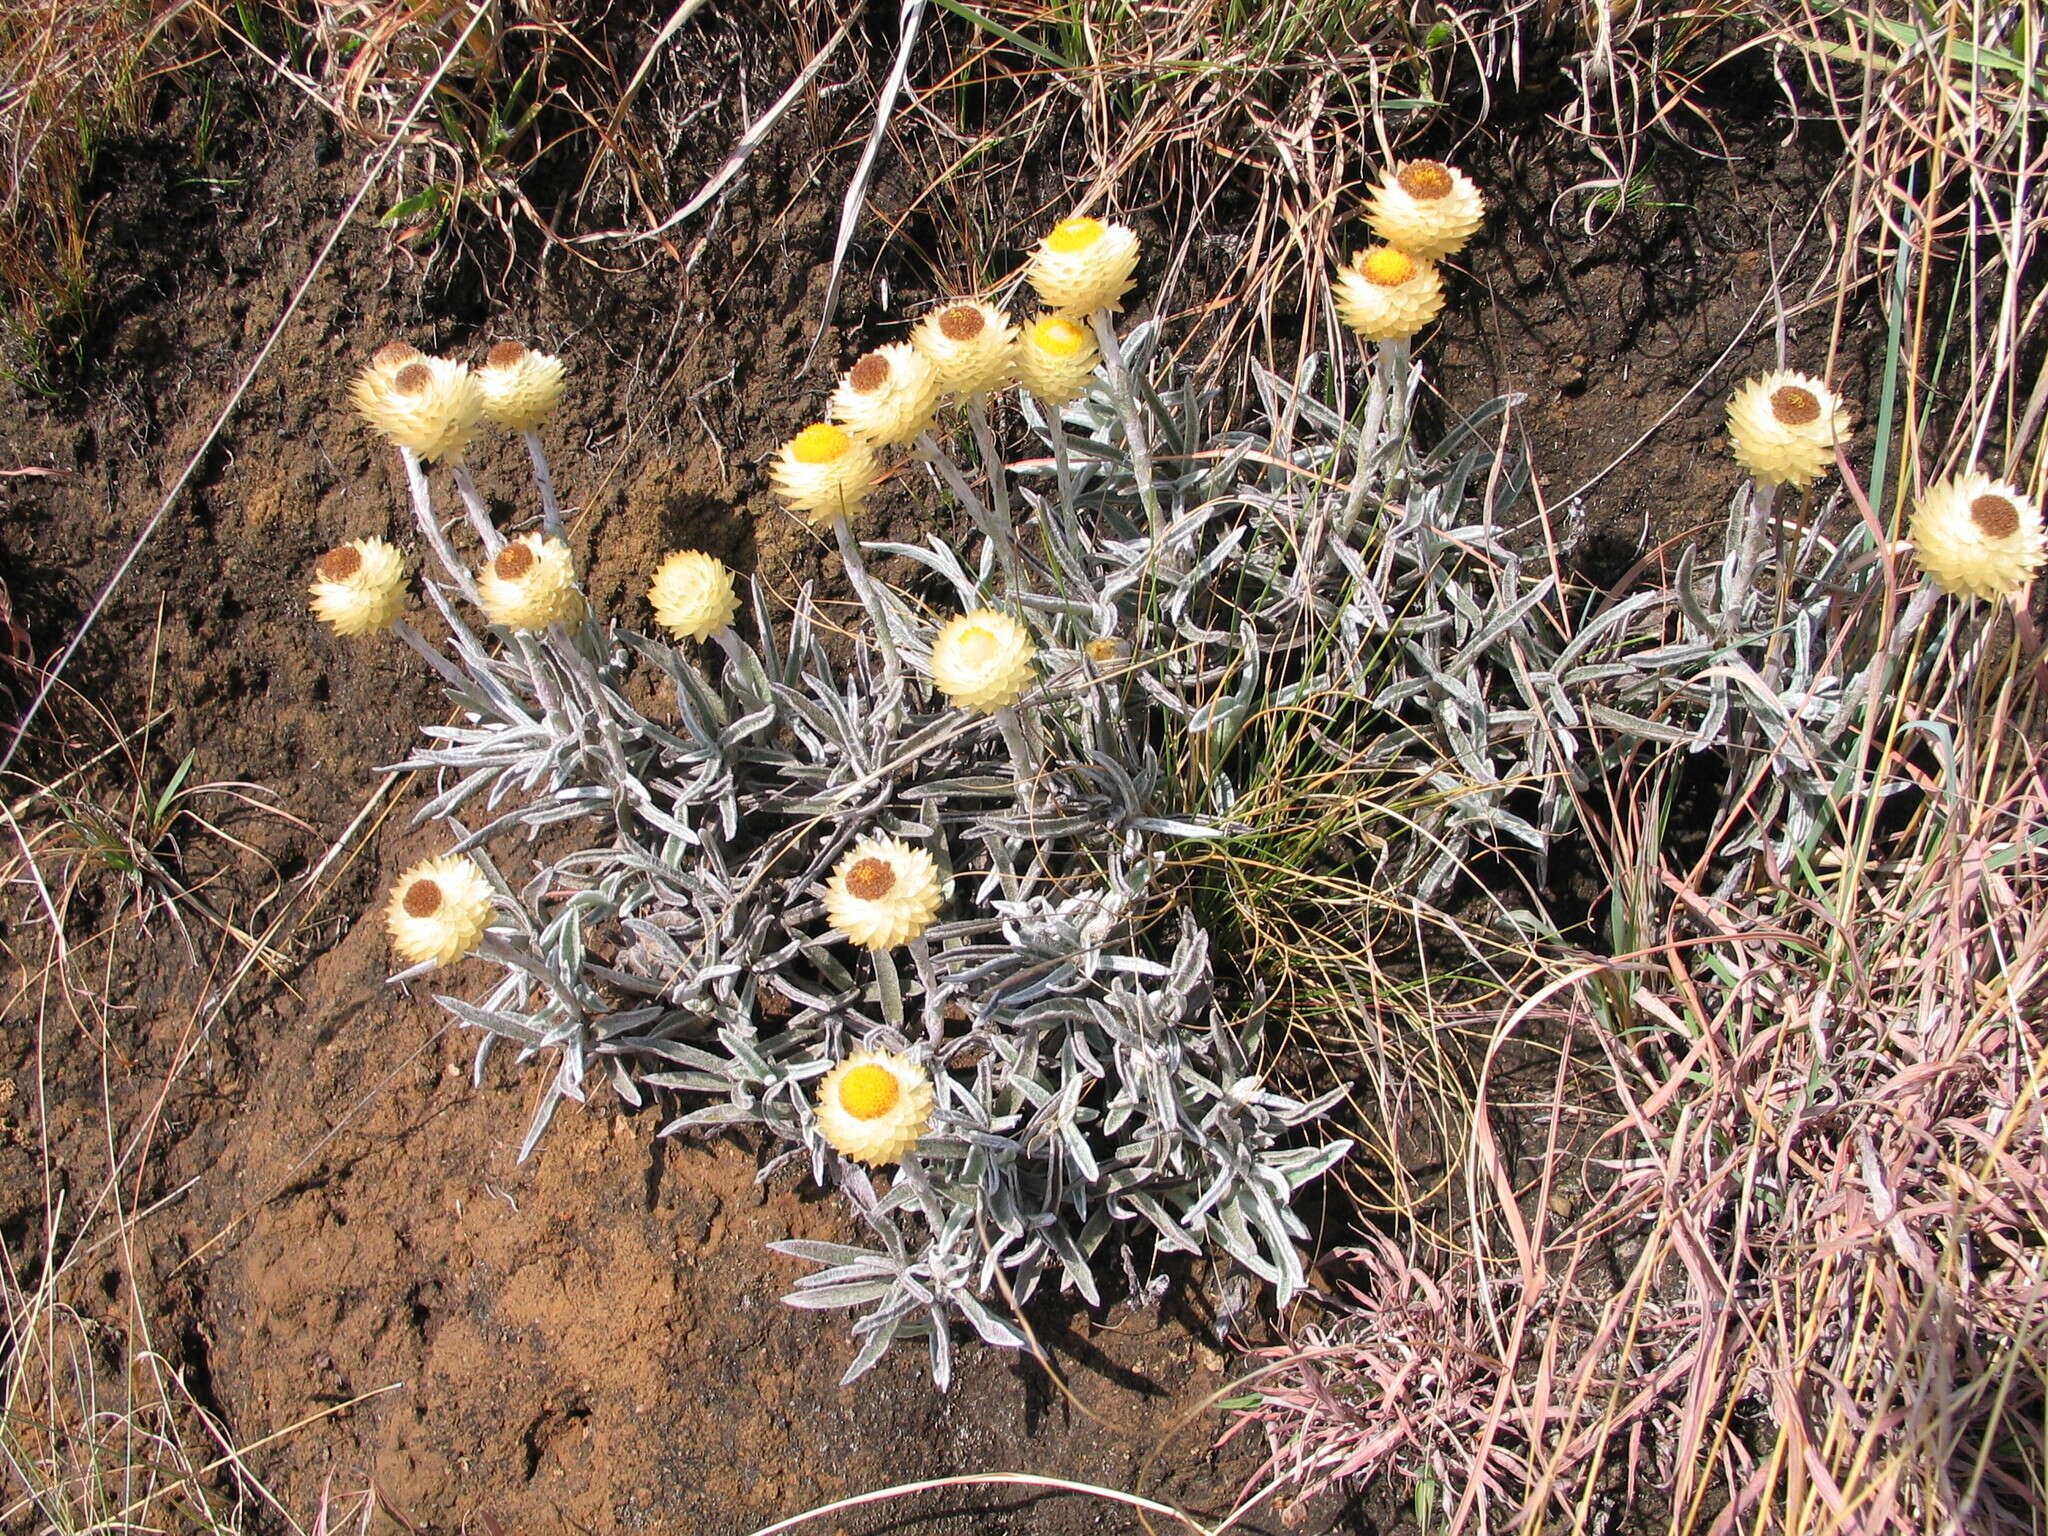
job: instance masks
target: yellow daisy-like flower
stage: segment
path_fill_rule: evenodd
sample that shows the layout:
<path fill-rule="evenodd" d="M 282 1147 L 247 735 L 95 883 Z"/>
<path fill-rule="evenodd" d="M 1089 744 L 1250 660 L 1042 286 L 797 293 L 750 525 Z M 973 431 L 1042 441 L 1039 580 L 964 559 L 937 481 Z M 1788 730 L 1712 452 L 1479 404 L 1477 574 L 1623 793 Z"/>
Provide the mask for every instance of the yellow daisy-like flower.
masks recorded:
<path fill-rule="evenodd" d="M 1057 410 L 1083 394 L 1101 357 L 1092 336 L 1083 326 L 1062 314 L 1043 315 L 1025 328 L 1018 354 L 1020 382 L 1043 405 Z"/>
<path fill-rule="evenodd" d="M 380 632 L 390 627 L 400 615 L 405 597 L 406 572 L 403 557 L 395 547 L 377 537 L 353 540 L 328 551 L 316 562 L 314 582 L 308 587 L 314 617 L 332 626 L 338 635 L 354 637 Z"/>
<path fill-rule="evenodd" d="M 824 905 L 829 926 L 859 946 L 878 951 L 902 946 L 923 933 L 935 920 L 943 895 L 935 861 L 927 851 L 887 834 L 863 837 L 836 865 L 827 883 Z"/>
<path fill-rule="evenodd" d="M 860 513 L 879 473 L 871 447 L 843 427 L 825 422 L 804 428 L 779 451 L 770 473 L 773 486 L 788 507 L 815 523 Z"/>
<path fill-rule="evenodd" d="M 931 675 L 936 686 L 952 703 L 982 714 L 1011 706 L 1033 680 L 1035 647 L 1023 625 L 1006 614 L 983 608 L 950 620 L 935 636 L 931 653 Z"/>
<path fill-rule="evenodd" d="M 861 357 L 841 380 L 830 399 L 829 416 L 850 431 L 878 445 L 900 445 L 911 441 L 931 425 L 939 385 L 937 374 L 928 358 L 909 343 L 899 342 L 884 346 Z"/>
<path fill-rule="evenodd" d="M 1929 488 L 1915 509 L 1909 532 L 1921 567 L 1946 592 L 1995 600 L 2017 591 L 2033 579 L 2048 556 L 2048 538 L 2044 538 L 2042 514 L 2036 505 L 2014 486 L 1975 472 L 1960 474 Z"/>
<path fill-rule="evenodd" d="M 1851 419 L 1848 409 L 1822 381 L 1794 371 L 1778 370 L 1746 382 L 1729 398 L 1727 422 L 1736 459 L 1760 484 L 1805 487 L 1821 476 L 1834 462 L 1835 445 L 1848 437 Z"/>
<path fill-rule="evenodd" d="M 483 394 L 474 374 L 462 363 L 419 354 L 392 367 L 387 353 L 395 357 L 395 345 L 381 350 L 350 387 L 354 405 L 375 429 L 399 445 L 412 450 L 428 462 L 444 458 L 459 460 L 474 434 L 483 411 Z"/>
<path fill-rule="evenodd" d="M 648 594 L 658 622 L 678 639 L 703 640 L 730 626 L 739 608 L 733 573 L 714 557 L 696 551 L 680 551 L 669 554 L 657 569 Z"/>
<path fill-rule="evenodd" d="M 1334 285 L 1339 316 L 1346 325 L 1368 341 L 1381 342 L 1411 337 L 1440 313 L 1445 299 L 1440 274 L 1433 262 L 1387 245 L 1354 254 L 1352 265 L 1338 268 Z"/>
<path fill-rule="evenodd" d="M 481 943 L 494 912 L 492 887 L 474 861 L 465 856 L 455 855 L 425 860 L 405 871 L 392 892 L 386 907 L 386 921 L 395 952 L 409 963 L 432 961 L 445 966 L 474 952 Z"/>
<path fill-rule="evenodd" d="M 563 540 L 529 532 L 507 543 L 477 575 L 478 598 L 490 622 L 518 632 L 539 631 L 555 623 L 570 624 L 584 617 L 585 602 L 575 583 L 573 557 Z"/>
<path fill-rule="evenodd" d="M 927 1071 L 913 1060 L 890 1052 L 859 1050 L 848 1056 L 821 1080 L 816 1101 L 817 1127 L 827 1143 L 841 1154 L 873 1167 L 901 1162 L 927 1130 L 936 1095 Z"/>
<path fill-rule="evenodd" d="M 1130 228 L 1089 217 L 1075 217 L 1059 221 L 1040 244 L 1027 265 L 1026 276 L 1049 309 L 1085 317 L 1101 311 L 1120 312 L 1122 296 L 1130 289 L 1139 253 L 1139 239 Z"/>
<path fill-rule="evenodd" d="M 933 365 L 941 390 L 964 397 L 988 392 L 1008 383 L 1015 373 L 1017 332 L 1003 312 L 984 302 L 959 300 L 920 322 L 913 333 L 913 343 Z"/>
<path fill-rule="evenodd" d="M 524 432 L 536 429 L 557 406 L 564 392 L 565 363 L 558 357 L 536 351 L 516 342 L 503 342 L 493 345 L 477 375 L 483 398 L 483 416 L 510 431 Z"/>
<path fill-rule="evenodd" d="M 1367 219 L 1376 234 L 1389 245 L 1433 261 L 1460 251 L 1482 224 L 1486 203 L 1475 184 L 1460 171 L 1435 160 L 1406 161 L 1384 177 L 1367 202 Z"/>

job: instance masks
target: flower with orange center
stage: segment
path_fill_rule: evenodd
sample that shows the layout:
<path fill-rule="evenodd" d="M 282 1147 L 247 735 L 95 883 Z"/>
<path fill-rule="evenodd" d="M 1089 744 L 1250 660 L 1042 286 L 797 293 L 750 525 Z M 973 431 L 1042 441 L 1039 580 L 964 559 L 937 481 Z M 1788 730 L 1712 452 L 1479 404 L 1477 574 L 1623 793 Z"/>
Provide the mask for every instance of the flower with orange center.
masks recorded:
<path fill-rule="evenodd" d="M 887 1051 L 859 1050 L 851 1054 L 820 1081 L 816 1103 L 817 1126 L 826 1143 L 843 1155 L 874 1167 L 897 1163 L 910 1152 L 927 1129 L 935 1101 L 935 1091 L 926 1069 L 910 1058 Z"/>
<path fill-rule="evenodd" d="M 474 434 L 483 410 L 483 394 L 474 374 L 462 363 L 420 355 L 401 358 L 401 342 L 382 348 L 351 386 L 351 401 L 378 432 L 430 462 L 443 458 L 459 460 Z"/>
<path fill-rule="evenodd" d="M 536 351 L 516 342 L 503 342 L 493 345 L 477 375 L 483 395 L 483 416 L 510 431 L 525 432 L 535 430 L 556 407 L 564 392 L 565 365 L 559 357 Z"/>
<path fill-rule="evenodd" d="M 959 299 L 921 321 L 913 333 L 913 343 L 933 365 L 941 391 L 964 397 L 987 393 L 1009 382 L 1016 370 L 1017 333 L 1006 315 L 989 304 Z"/>
<path fill-rule="evenodd" d="M 386 907 L 386 924 L 396 953 L 410 963 L 434 962 L 444 967 L 474 952 L 481 944 L 494 911 L 492 886 L 473 860 L 460 854 L 422 861 L 406 871 L 395 886 Z"/>
<path fill-rule="evenodd" d="M 1811 484 L 1833 464 L 1836 445 L 1846 440 L 1850 430 L 1850 411 L 1821 380 L 1789 370 L 1778 370 L 1746 382 L 1731 396 L 1726 413 L 1734 456 L 1760 485 L 1788 484 L 1798 488 Z"/>
<path fill-rule="evenodd" d="M 940 385 L 930 360 L 911 344 L 898 341 L 865 354 L 842 379 L 832 395 L 829 413 L 833 420 L 872 443 L 892 446 L 910 442 L 929 426 Z"/>
<path fill-rule="evenodd" d="M 1921 567 L 1943 590 L 1955 595 L 1975 595 L 1992 601 L 2010 595 L 2034 579 L 2048 553 L 2040 509 L 2014 486 L 1972 471 L 1933 485 L 1919 500 L 1909 532 Z"/>
<path fill-rule="evenodd" d="M 313 614 L 343 636 L 361 636 L 384 631 L 396 621 L 404 605 L 406 574 L 403 558 L 396 548 L 379 538 L 354 539 L 325 553 L 315 565 L 315 581 L 308 587 Z"/>
<path fill-rule="evenodd" d="M 1084 318 L 1100 311 L 1117 312 L 1132 283 L 1139 252 L 1138 236 L 1128 228 L 1086 216 L 1061 220 L 1043 240 L 1027 264 L 1026 275 L 1048 309 Z"/>
<path fill-rule="evenodd" d="M 1367 340 L 1381 342 L 1410 338 L 1440 312 L 1445 302 L 1440 274 L 1433 262 L 1387 245 L 1354 254 L 1352 266 L 1338 268 L 1334 285 L 1338 313 L 1345 324 Z"/>
<path fill-rule="evenodd" d="M 942 627 L 933 641 L 930 664 L 933 683 L 952 703 L 978 713 L 991 713 L 1014 704 L 1033 679 L 1035 647 L 1023 624 L 1001 612 L 984 608 L 955 618 Z"/>
<path fill-rule="evenodd" d="M 1460 171 L 1435 160 L 1408 161 L 1383 177 L 1367 203 L 1367 218 L 1376 235 L 1388 244 L 1427 260 L 1439 260 L 1462 249 L 1482 223 L 1486 205 L 1475 184 Z"/>
<path fill-rule="evenodd" d="M 1063 314 L 1043 315 L 1025 328 L 1018 355 L 1020 380 L 1024 388 L 1051 410 L 1066 405 L 1084 393 L 1101 357 L 1092 337 L 1084 327 Z"/>
<path fill-rule="evenodd" d="M 829 926 L 861 947 L 876 951 L 896 948 L 921 935 L 935 919 L 944 896 L 935 862 L 929 852 L 893 836 L 875 835 L 861 839 L 836 865 L 827 883 L 824 904 Z"/>
<path fill-rule="evenodd" d="M 521 632 L 539 631 L 555 623 L 570 624 L 582 619 L 586 603 L 576 585 L 573 557 L 563 540 L 531 532 L 508 542 L 477 575 L 478 599 L 490 622 Z"/>
<path fill-rule="evenodd" d="M 779 450 L 769 475 L 776 491 L 788 507 L 815 523 L 860 513 L 879 472 L 871 447 L 842 426 L 819 422 L 805 428 Z"/>

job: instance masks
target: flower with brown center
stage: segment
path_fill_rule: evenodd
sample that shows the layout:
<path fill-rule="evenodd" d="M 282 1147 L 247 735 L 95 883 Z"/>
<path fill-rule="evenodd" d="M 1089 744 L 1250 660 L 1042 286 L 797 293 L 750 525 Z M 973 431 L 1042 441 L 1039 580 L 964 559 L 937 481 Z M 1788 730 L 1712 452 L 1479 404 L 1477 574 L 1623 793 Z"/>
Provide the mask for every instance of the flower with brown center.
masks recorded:
<path fill-rule="evenodd" d="M 475 951 L 481 944 L 493 913 L 493 889 L 475 862 L 466 856 L 454 855 L 419 862 L 402 875 L 385 906 L 387 926 L 395 951 L 410 964 L 432 961 L 444 967 Z"/>
<path fill-rule="evenodd" d="M 940 390 L 963 397 L 986 393 L 1008 383 L 1016 372 L 1017 332 L 1002 311 L 979 301 L 958 300 L 921 321 L 913 333 L 913 343 L 933 365 Z"/>
<path fill-rule="evenodd" d="M 308 587 L 313 614 L 343 636 L 361 636 L 384 631 L 398 619 L 405 597 L 406 573 L 403 558 L 395 547 L 377 537 L 353 540 L 328 551 L 315 565 L 315 581 Z"/>
<path fill-rule="evenodd" d="M 1089 331 L 1064 314 L 1043 315 L 1025 328 L 1018 354 L 1020 380 L 1024 388 L 1049 409 L 1057 410 L 1084 394 L 1101 356 Z"/>
<path fill-rule="evenodd" d="M 1027 264 L 1026 275 L 1048 309 L 1084 319 L 1100 311 L 1119 312 L 1123 296 L 1130 289 L 1139 253 L 1139 240 L 1130 228 L 1089 217 L 1073 217 L 1060 221 L 1041 242 Z"/>
<path fill-rule="evenodd" d="M 459 460 L 474 434 L 483 411 L 483 394 L 475 376 L 465 365 L 440 358 L 417 355 L 401 359 L 399 343 L 382 348 L 351 386 L 351 399 L 374 429 L 428 462 L 444 458 Z"/>
<path fill-rule="evenodd" d="M 1790 370 L 1778 370 L 1746 382 L 1729 398 L 1727 421 L 1735 457 L 1760 485 L 1788 484 L 1798 488 L 1811 484 L 1833 464 L 1836 445 L 1846 440 L 1850 430 L 1850 413 L 1837 396 L 1820 380 Z"/>
<path fill-rule="evenodd" d="M 910 442 L 930 425 L 940 385 L 935 370 L 924 354 L 908 343 L 898 341 L 864 355 L 841 380 L 831 399 L 829 413 L 833 420 L 873 444 L 891 446 Z"/>
<path fill-rule="evenodd" d="M 1347 326 L 1369 341 L 1380 342 L 1410 338 L 1440 313 L 1444 300 L 1441 277 L 1434 263 L 1395 248 L 1384 246 L 1354 254 L 1352 266 L 1338 268 L 1334 285 L 1339 316 Z"/>
<path fill-rule="evenodd" d="M 1035 647 L 1022 623 L 996 610 L 982 609 L 951 619 L 933 639 L 930 664 L 933 683 L 952 703 L 978 713 L 991 713 L 1014 704 L 1033 679 Z"/>
<path fill-rule="evenodd" d="M 478 600 L 490 622 L 518 632 L 540 631 L 555 623 L 568 624 L 581 620 L 585 612 L 584 600 L 576 585 L 573 558 L 564 541 L 531 532 L 509 541 L 477 575 Z"/>
<path fill-rule="evenodd" d="M 805 428 L 779 450 L 769 475 L 776 491 L 787 506 L 816 524 L 859 514 L 878 477 L 878 466 L 869 444 L 838 425 L 819 422 Z"/>
<path fill-rule="evenodd" d="M 564 392 L 565 365 L 559 357 L 536 351 L 514 341 L 493 344 L 477 374 L 483 398 L 483 416 L 509 431 L 524 432 L 535 430 L 557 406 Z"/>
<path fill-rule="evenodd" d="M 862 1050 L 852 1053 L 821 1080 L 816 1101 L 817 1127 L 828 1145 L 841 1154 L 873 1167 L 901 1162 L 927 1129 L 935 1101 L 934 1087 L 926 1070 L 910 1058 L 885 1051 Z"/>
<path fill-rule="evenodd" d="M 1459 170 L 1431 159 L 1406 162 L 1384 176 L 1367 202 L 1367 220 L 1381 240 L 1412 255 L 1434 261 L 1460 251 L 1484 221 L 1485 203 L 1475 184 Z"/>
<path fill-rule="evenodd" d="M 678 639 L 703 640 L 730 626 L 740 606 L 732 573 L 717 558 L 696 551 L 679 551 L 669 554 L 656 571 L 648 594 L 658 622 Z"/>
<path fill-rule="evenodd" d="M 2033 579 L 2048 556 L 2048 538 L 2044 538 L 2042 514 L 2036 505 L 2014 486 L 1972 471 L 1931 486 L 1917 504 L 1909 531 L 1921 568 L 1944 590 L 1955 595 L 1973 595 L 1993 600 L 2013 594 Z"/>
<path fill-rule="evenodd" d="M 833 929 L 859 946 L 878 951 L 898 947 L 921 935 L 935 920 L 943 895 L 935 861 L 928 852 L 893 836 L 873 835 L 862 839 L 835 865 L 823 898 L 827 920 Z"/>

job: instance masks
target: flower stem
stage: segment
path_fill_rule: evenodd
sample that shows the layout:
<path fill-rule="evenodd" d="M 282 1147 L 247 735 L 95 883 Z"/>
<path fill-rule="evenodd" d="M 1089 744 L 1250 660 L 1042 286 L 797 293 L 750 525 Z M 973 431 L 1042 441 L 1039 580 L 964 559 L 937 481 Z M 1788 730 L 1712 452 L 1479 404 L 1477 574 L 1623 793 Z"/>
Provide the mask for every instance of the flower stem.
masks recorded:
<path fill-rule="evenodd" d="M 1155 542 L 1164 536 L 1165 528 L 1154 479 L 1154 465 L 1148 426 L 1137 401 L 1131 377 L 1108 311 L 1101 311 L 1092 316 L 1092 326 L 1105 362 L 1107 379 L 1112 398 L 1124 420 L 1139 497 L 1147 515 L 1149 528 Z"/>
<path fill-rule="evenodd" d="M 412 449 L 401 447 L 400 452 L 410 492 L 416 521 L 424 537 L 457 587 L 472 604 L 481 605 L 473 576 L 467 565 L 459 560 L 435 512 L 427 476 L 418 456 Z"/>
<path fill-rule="evenodd" d="M 902 672 L 900 658 L 894 643 L 889 616 L 885 601 L 866 568 L 847 517 L 840 515 L 831 519 L 849 579 L 868 612 L 878 647 L 882 655 L 886 678 L 893 683 L 900 683 Z"/>
<path fill-rule="evenodd" d="M 529 455 L 534 480 L 542 500 L 542 521 L 544 534 L 550 538 L 567 539 L 560 505 L 538 431 L 529 429 L 521 433 Z"/>
<path fill-rule="evenodd" d="M 392 630 L 423 657 L 445 682 L 459 690 L 468 688 L 471 682 L 440 650 L 432 645 L 407 621 L 401 618 L 392 623 Z"/>
<path fill-rule="evenodd" d="M 986 408 L 986 395 L 978 393 L 968 397 L 966 407 L 989 488 L 990 522 L 984 532 L 994 546 L 1010 592 L 1019 593 L 1029 589 L 1022 578 L 1017 552 L 1007 481 L 1008 466 L 999 453 Z"/>
<path fill-rule="evenodd" d="M 487 555 L 494 555 L 505 545 L 505 540 L 494 524 L 481 494 L 465 463 L 457 461 L 451 466 L 453 478 L 471 524 L 478 534 Z"/>

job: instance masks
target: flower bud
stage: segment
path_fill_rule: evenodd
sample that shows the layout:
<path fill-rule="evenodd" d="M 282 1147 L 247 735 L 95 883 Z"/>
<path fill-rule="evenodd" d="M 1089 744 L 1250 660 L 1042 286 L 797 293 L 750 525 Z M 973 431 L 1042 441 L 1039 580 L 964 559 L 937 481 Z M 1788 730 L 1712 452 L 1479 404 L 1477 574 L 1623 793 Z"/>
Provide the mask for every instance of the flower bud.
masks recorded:
<path fill-rule="evenodd" d="M 841 426 L 820 422 L 805 428 L 780 449 L 770 472 L 774 489 L 787 506 L 816 524 L 859 513 L 878 476 L 878 467 L 870 446 Z"/>
<path fill-rule="evenodd" d="M 943 896 L 935 861 L 928 852 L 893 836 L 864 837 L 838 862 L 827 885 L 824 905 L 829 926 L 852 942 L 872 950 L 892 949 L 907 943 L 924 932 L 936 918 Z"/>
<path fill-rule="evenodd" d="M 907 444 L 930 426 L 940 383 L 929 359 L 908 342 L 885 345 L 863 356 L 842 378 L 831 399 L 829 415 L 853 433 L 877 445 Z"/>
<path fill-rule="evenodd" d="M 816 1101 L 816 1121 L 820 1134 L 835 1151 L 873 1167 L 897 1163 L 912 1150 L 928 1126 L 936 1095 L 928 1073 L 916 1062 L 895 1053 L 863 1050 L 852 1053 L 821 1080 Z"/>
<path fill-rule="evenodd" d="M 563 540 L 531 532 L 509 541 L 477 575 L 478 600 L 490 622 L 518 632 L 540 631 L 555 623 L 570 624 L 582 619 L 586 610 L 584 600 L 576 585 L 573 557 Z"/>
<path fill-rule="evenodd" d="M 2040 509 L 2012 485 L 1972 471 L 1935 484 L 1921 498 L 1911 521 L 1910 534 L 1921 568 L 1946 592 L 1994 600 L 2013 594 L 2033 579 L 2048 554 Z"/>
<path fill-rule="evenodd" d="M 1043 315 L 1025 328 L 1018 353 L 1020 380 L 1024 388 L 1049 409 L 1056 410 L 1083 395 L 1101 357 L 1090 332 L 1067 315 Z"/>
<path fill-rule="evenodd" d="M 1440 275 L 1434 263 L 1394 248 L 1385 246 L 1354 254 L 1352 266 L 1338 268 L 1334 286 L 1339 315 L 1345 324 L 1367 340 L 1379 342 L 1409 338 L 1439 314 L 1445 302 Z"/>
<path fill-rule="evenodd" d="M 1061 220 L 1041 242 L 1027 266 L 1026 276 L 1048 309 L 1084 318 L 1101 311 L 1119 312 L 1123 296 L 1130 290 L 1139 253 L 1139 238 L 1127 227 L 1087 217 L 1077 217 Z"/>
<path fill-rule="evenodd" d="M 535 430 L 556 407 L 564 392 L 565 365 L 560 358 L 528 348 L 517 342 L 502 342 L 492 346 L 477 376 L 483 399 L 483 416 L 509 431 L 524 432 Z"/>
<path fill-rule="evenodd" d="M 406 572 L 402 556 L 395 547 L 378 538 L 356 539 L 330 550 L 316 562 L 314 582 L 308 587 L 313 614 L 343 636 L 362 636 L 387 630 L 400 616 L 405 598 Z"/>
<path fill-rule="evenodd" d="M 1006 315 L 989 304 L 962 299 L 923 319 L 913 332 L 913 343 L 933 365 L 941 391 L 964 397 L 986 393 L 1008 383 L 1015 374 L 1017 333 Z"/>
<path fill-rule="evenodd" d="M 1382 241 L 1415 256 L 1434 261 L 1460 251 L 1482 224 L 1485 210 L 1484 199 L 1473 182 L 1462 172 L 1437 161 L 1419 160 L 1404 163 L 1383 178 L 1366 204 L 1368 222 Z"/>
<path fill-rule="evenodd" d="M 1726 411 L 1734 456 L 1759 484 L 1804 487 L 1819 478 L 1833 463 L 1836 443 L 1846 440 L 1850 430 L 1850 415 L 1844 404 L 1819 380 L 1797 372 L 1778 370 L 1744 383 L 1731 397 Z"/>
<path fill-rule="evenodd" d="M 386 905 L 387 927 L 396 953 L 409 963 L 433 961 L 444 967 L 474 952 L 481 944 L 493 913 L 493 891 L 488 881 L 472 859 L 457 854 L 420 862 L 402 874 Z"/>
<path fill-rule="evenodd" d="M 459 461 L 475 432 L 483 410 L 483 395 L 475 377 L 464 364 L 422 355 L 401 359 L 398 343 L 383 348 L 355 380 L 350 391 L 353 403 L 371 426 L 401 447 L 409 448 L 428 463 L 443 458 Z"/>
<path fill-rule="evenodd" d="M 936 634 L 931 651 L 931 674 L 935 685 L 952 703 L 979 713 L 990 713 L 1012 705 L 1033 680 L 1035 647 L 1023 625 L 1006 614 L 983 608 L 952 619 Z"/>
<path fill-rule="evenodd" d="M 669 554 L 656 571 L 648 594 L 658 622 L 678 639 L 703 640 L 730 626 L 739 608 L 733 575 L 720 561 L 710 555 L 693 551 L 679 551 Z"/>

